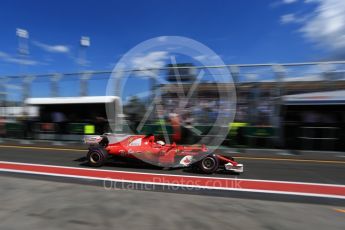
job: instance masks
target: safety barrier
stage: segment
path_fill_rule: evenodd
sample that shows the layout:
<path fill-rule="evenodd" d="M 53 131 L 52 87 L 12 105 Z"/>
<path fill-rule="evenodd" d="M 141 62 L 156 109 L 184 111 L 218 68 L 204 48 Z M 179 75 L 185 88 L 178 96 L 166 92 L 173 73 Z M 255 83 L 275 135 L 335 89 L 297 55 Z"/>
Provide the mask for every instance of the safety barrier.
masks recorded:
<path fill-rule="evenodd" d="M 22 139 L 23 138 L 50 140 L 60 140 L 81 141 L 84 135 L 92 135 L 97 134 L 97 128 L 95 124 L 87 123 L 70 123 L 66 124 L 62 133 L 61 128 L 56 123 L 42 122 L 30 123 L 20 122 L 17 123 L 7 123 L 4 125 L 5 129 L 5 137 Z M 337 150 L 342 141 L 341 132 L 341 128 L 329 126 L 304 126 L 296 125 L 289 128 L 295 132 L 293 144 L 284 146 L 290 148 L 321 150 Z M 262 147 L 275 147 L 274 144 L 277 139 L 277 128 L 270 126 L 249 126 L 248 123 L 236 123 L 234 124 L 229 124 L 229 132 L 224 142 L 227 146 Z M 142 127 L 141 134 L 152 134 L 164 136 L 165 131 L 171 139 L 173 133 L 173 129 L 171 125 L 165 124 L 165 128 L 160 124 L 147 124 Z M 198 125 L 193 127 L 200 133 L 194 133 L 190 130 L 185 131 L 183 142 L 187 144 L 195 142 L 197 138 L 209 136 L 208 132 L 213 127 L 210 125 Z M 288 135 L 292 136 L 293 132 Z M 129 131 L 129 126 L 126 130 Z"/>
<path fill-rule="evenodd" d="M 24 138 L 25 136 L 25 128 L 24 124 L 20 123 L 5 123 L 5 137 L 16 138 Z"/>
<path fill-rule="evenodd" d="M 86 135 L 92 135 L 96 133 L 95 125 L 87 123 L 63 123 L 59 124 L 51 123 L 36 123 L 35 135 L 37 139 L 54 140 L 63 140 L 78 141 L 82 140 L 83 136 Z"/>
<path fill-rule="evenodd" d="M 21 139 L 27 139 L 50 140 L 69 140 L 78 141 L 82 140 L 84 135 L 91 135 L 96 134 L 96 129 L 94 124 L 84 123 L 73 123 L 59 124 L 48 122 L 37 122 L 24 121 L 20 122 L 9 122 L 4 124 L 2 132 L 0 137 L 12 138 Z"/>
<path fill-rule="evenodd" d="M 322 150 L 336 150 L 337 148 L 338 143 L 340 140 L 340 132 L 339 134 L 340 129 L 339 127 L 335 127 L 327 126 L 323 127 L 313 126 L 303 126 L 299 128 L 302 135 L 298 137 L 300 146 L 301 149 Z"/>
<path fill-rule="evenodd" d="M 277 138 L 276 133 L 277 129 L 271 126 L 246 126 L 248 127 L 243 127 L 243 132 L 246 139 L 246 142 L 247 146 L 252 147 L 274 147 L 275 139 Z"/>
<path fill-rule="evenodd" d="M 58 124 L 50 122 L 33 122 L 31 123 L 21 122 L 15 123 L 5 123 L 5 137 L 16 138 L 20 139 L 25 138 L 44 140 L 66 140 L 81 141 L 84 135 L 90 135 L 101 134 L 99 130 L 97 130 L 97 125 L 89 123 L 74 123 Z M 230 130 L 223 143 L 229 146 L 236 146 L 240 145 L 253 147 L 256 146 L 267 146 L 266 141 L 262 141 L 260 140 L 273 138 L 271 134 L 273 133 L 270 127 L 254 127 L 248 126 L 248 123 L 231 123 L 228 128 Z M 186 144 L 191 144 L 197 142 L 199 137 L 212 136 L 218 136 L 208 134 L 213 125 L 201 124 L 191 127 L 183 127 L 182 130 L 183 133 L 182 142 Z M 171 140 L 173 133 L 173 127 L 169 124 L 154 123 L 156 124 L 145 124 L 139 133 L 142 134 L 152 134 L 164 136 L 165 131 Z M 128 133 L 135 133 L 126 125 L 123 130 Z M 223 136 L 219 138 L 224 138 Z"/>

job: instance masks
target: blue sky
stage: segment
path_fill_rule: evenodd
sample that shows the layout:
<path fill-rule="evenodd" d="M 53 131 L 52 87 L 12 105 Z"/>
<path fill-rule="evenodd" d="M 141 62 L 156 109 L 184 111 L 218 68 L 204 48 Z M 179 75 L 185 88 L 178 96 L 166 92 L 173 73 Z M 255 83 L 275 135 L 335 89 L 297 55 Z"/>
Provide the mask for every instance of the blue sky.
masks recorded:
<path fill-rule="evenodd" d="M 174 35 L 192 38 L 208 46 L 221 56 L 225 63 L 230 64 L 240 63 L 291 62 L 311 61 L 342 58 L 345 45 L 336 40 L 336 36 L 345 34 L 345 26 L 341 19 L 345 12 L 334 12 L 339 25 L 334 31 L 317 31 L 335 23 L 334 21 L 323 20 L 322 11 L 330 5 L 336 10 L 345 1 L 339 0 L 228 0 L 207 0 L 203 1 L 189 0 L 162 1 L 156 0 L 135 1 L 131 0 L 123 1 L 115 1 L 105 0 L 101 1 L 79 0 L 72 1 L 62 0 L 58 1 L 34 0 L 27 1 L 11 0 L 2 0 L 0 4 L 0 75 L 11 75 L 23 72 L 28 73 L 73 72 L 81 70 L 76 61 L 79 51 L 79 40 L 81 36 L 90 36 L 92 45 L 86 51 L 89 63 L 87 69 L 94 70 L 104 70 L 111 69 L 118 59 L 136 44 L 153 37 Z M 24 67 L 19 67 L 17 51 L 18 42 L 15 34 L 16 28 L 22 28 L 29 31 L 30 62 Z"/>

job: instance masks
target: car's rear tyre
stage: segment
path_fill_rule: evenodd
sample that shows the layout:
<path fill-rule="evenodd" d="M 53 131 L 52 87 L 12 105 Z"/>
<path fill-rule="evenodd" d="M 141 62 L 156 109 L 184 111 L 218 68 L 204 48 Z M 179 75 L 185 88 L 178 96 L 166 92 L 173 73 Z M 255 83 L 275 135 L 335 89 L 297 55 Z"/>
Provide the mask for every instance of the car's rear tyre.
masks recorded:
<path fill-rule="evenodd" d="M 103 166 L 106 161 L 108 157 L 108 155 L 107 151 L 101 148 L 92 148 L 94 149 L 90 149 L 87 155 L 87 160 L 89 165 L 93 167 L 99 167 Z"/>
<path fill-rule="evenodd" d="M 214 155 L 209 155 L 201 160 L 198 164 L 199 169 L 204 173 L 209 174 L 211 174 L 215 172 L 219 167 L 219 162 L 218 158 Z"/>

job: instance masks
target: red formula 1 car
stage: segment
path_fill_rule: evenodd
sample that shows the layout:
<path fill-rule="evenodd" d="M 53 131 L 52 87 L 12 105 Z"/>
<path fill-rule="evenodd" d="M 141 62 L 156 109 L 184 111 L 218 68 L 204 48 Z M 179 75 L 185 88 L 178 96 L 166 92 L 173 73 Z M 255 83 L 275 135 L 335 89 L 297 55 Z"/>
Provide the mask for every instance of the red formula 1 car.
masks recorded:
<path fill-rule="evenodd" d="M 106 135 L 90 137 L 85 139 L 85 143 L 89 144 L 89 150 L 87 155 L 87 159 L 90 166 L 97 167 L 103 166 L 109 158 L 136 159 L 155 165 L 168 168 L 181 167 L 191 167 L 204 173 L 210 174 L 220 169 L 239 173 L 243 172 L 243 165 L 236 162 L 233 158 L 212 153 L 210 153 L 206 146 L 182 146 L 174 144 L 166 144 L 162 141 L 157 141 L 153 135 L 132 135 L 128 136 L 116 134 L 106 134 Z"/>

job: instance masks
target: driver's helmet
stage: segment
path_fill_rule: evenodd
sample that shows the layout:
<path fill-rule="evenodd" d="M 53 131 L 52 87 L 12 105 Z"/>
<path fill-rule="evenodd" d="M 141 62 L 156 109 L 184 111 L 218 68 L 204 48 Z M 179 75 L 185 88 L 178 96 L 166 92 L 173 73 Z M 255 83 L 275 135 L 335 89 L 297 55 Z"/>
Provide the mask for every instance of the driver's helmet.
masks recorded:
<path fill-rule="evenodd" d="M 156 142 L 158 144 L 164 146 L 165 144 L 165 142 L 160 140 Z"/>

